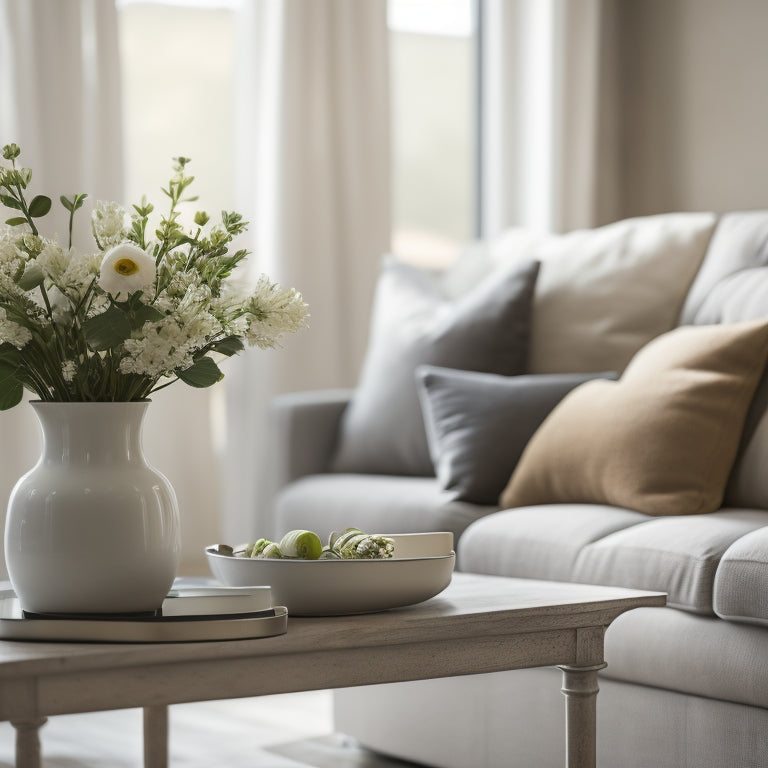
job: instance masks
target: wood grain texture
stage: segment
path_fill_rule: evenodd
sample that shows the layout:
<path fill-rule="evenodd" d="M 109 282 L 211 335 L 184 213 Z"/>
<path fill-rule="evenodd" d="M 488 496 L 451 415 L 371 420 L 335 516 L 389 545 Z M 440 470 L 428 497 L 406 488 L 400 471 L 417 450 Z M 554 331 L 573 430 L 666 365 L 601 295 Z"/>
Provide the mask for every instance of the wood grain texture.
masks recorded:
<path fill-rule="evenodd" d="M 159 753 L 167 735 L 167 704 L 262 695 L 481 673 L 538 666 L 563 665 L 578 679 L 580 667 L 592 668 L 603 663 L 603 631 L 620 613 L 640 606 L 664 606 L 665 595 L 617 588 L 456 574 L 451 585 L 438 596 L 420 605 L 376 614 L 325 618 L 289 619 L 288 634 L 261 639 L 167 644 L 62 644 L 7 641 L 0 642 L 0 719 L 31 723 L 48 715 L 145 706 L 150 755 L 147 766 L 163 765 Z M 574 706 L 572 731 L 594 730 L 594 708 Z"/>

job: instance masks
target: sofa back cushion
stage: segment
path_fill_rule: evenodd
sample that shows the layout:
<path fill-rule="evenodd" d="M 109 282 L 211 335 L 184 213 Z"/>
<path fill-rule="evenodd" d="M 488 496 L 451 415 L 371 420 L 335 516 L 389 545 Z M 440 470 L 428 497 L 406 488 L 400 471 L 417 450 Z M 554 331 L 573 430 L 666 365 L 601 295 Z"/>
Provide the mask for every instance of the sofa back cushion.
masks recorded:
<path fill-rule="evenodd" d="M 710 297 L 715 289 L 722 290 L 724 281 L 729 277 L 744 270 L 768 265 L 768 211 L 729 212 L 719 219 L 705 257 L 687 294 L 678 322 L 682 324 L 720 322 L 711 315 L 707 319 L 704 307 L 705 303 L 709 304 L 708 312 L 715 308 Z M 721 296 L 727 295 L 727 289 Z"/>
<path fill-rule="evenodd" d="M 543 234 L 520 228 L 510 230 L 484 245 L 472 248 L 442 278 L 447 291 L 459 294 L 489 271 L 522 259 L 534 258 L 542 262 L 534 297 L 529 373 L 565 373 L 622 370 L 633 356 L 647 341 L 674 327 L 690 287 L 705 256 L 718 217 L 710 213 L 676 213 L 627 219 L 599 228 L 575 231 L 564 235 Z"/>
<path fill-rule="evenodd" d="M 764 372 L 748 412 L 737 457 L 727 485 L 724 501 L 726 505 L 737 507 L 768 509 L 768 403 L 768 372 Z M 692 320 L 695 324 L 712 323 L 731 323 L 768 317 L 768 266 L 747 268 L 728 274 L 709 288 L 709 293 L 698 305 Z M 764 218 L 748 217 L 756 225 Z M 764 233 L 768 239 L 768 224 Z M 768 256 L 768 248 L 763 255 Z"/>
<path fill-rule="evenodd" d="M 428 273 L 389 258 L 384 264 L 378 282 L 373 309 L 369 343 L 359 384 L 342 419 L 331 470 L 338 472 L 422 476 L 434 475 L 417 390 L 416 369 L 421 363 L 459 369 L 511 375 L 525 373 L 528 355 L 531 304 L 539 266 L 537 262 L 526 260 L 489 277 L 459 298 L 451 300 L 442 293 L 439 286 Z"/>
<path fill-rule="evenodd" d="M 502 508 L 562 502 L 605 503 L 633 509 L 652 515 L 679 515 L 712 512 L 719 508 L 740 441 L 744 420 L 768 356 L 768 321 L 678 328 L 650 342 L 633 359 L 618 382 L 592 381 L 575 388 L 553 411 L 530 440 L 500 500 Z"/>

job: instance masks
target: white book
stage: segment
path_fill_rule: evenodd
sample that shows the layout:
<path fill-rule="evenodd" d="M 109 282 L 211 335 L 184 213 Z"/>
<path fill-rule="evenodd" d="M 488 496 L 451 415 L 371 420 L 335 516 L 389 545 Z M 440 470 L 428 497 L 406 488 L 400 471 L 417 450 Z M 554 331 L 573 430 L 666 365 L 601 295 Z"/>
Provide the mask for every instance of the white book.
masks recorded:
<path fill-rule="evenodd" d="M 244 614 L 266 611 L 272 608 L 271 590 L 269 586 L 231 587 L 183 587 L 172 589 L 163 602 L 161 612 L 163 616 L 188 616 Z"/>

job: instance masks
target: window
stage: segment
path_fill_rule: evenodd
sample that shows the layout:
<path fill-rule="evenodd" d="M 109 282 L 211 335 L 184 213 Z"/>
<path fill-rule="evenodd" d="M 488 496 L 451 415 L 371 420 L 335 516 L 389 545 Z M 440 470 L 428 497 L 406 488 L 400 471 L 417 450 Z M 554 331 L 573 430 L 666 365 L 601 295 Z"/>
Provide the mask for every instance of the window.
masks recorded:
<path fill-rule="evenodd" d="M 223 209 L 235 210 L 234 107 L 234 82 L 236 47 L 236 12 L 241 2 L 235 0 L 119 0 L 119 24 L 122 64 L 125 161 L 125 198 L 127 203 L 138 202 L 144 194 L 159 207 L 163 202 L 160 187 L 166 186 L 171 173 L 171 158 L 181 155 L 192 158 L 190 173 L 196 177 L 198 189 L 205 190 L 201 206 L 214 215 Z"/>
<path fill-rule="evenodd" d="M 391 66 L 393 167 L 393 251 L 399 258 L 425 266 L 442 266 L 455 259 L 463 245 L 476 235 L 477 104 L 478 100 L 476 10 L 474 0 L 388 0 Z"/>

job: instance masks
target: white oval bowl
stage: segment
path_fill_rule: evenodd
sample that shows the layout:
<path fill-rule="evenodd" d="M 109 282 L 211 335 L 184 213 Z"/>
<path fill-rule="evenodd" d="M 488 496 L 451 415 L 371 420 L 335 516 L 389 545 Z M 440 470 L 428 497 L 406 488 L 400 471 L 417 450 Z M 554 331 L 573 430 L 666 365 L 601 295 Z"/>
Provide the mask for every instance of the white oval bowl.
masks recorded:
<path fill-rule="evenodd" d="M 388 559 L 354 560 L 309 560 L 242 558 L 219 554 L 214 545 L 205 549 L 211 571 L 216 579 L 226 586 L 270 586 L 274 604 L 286 606 L 290 616 L 323 616 L 375 612 L 422 602 L 438 594 L 450 584 L 456 556 L 452 549 L 453 537 L 450 532 L 419 534 L 386 534 L 395 540 L 395 557 Z"/>

